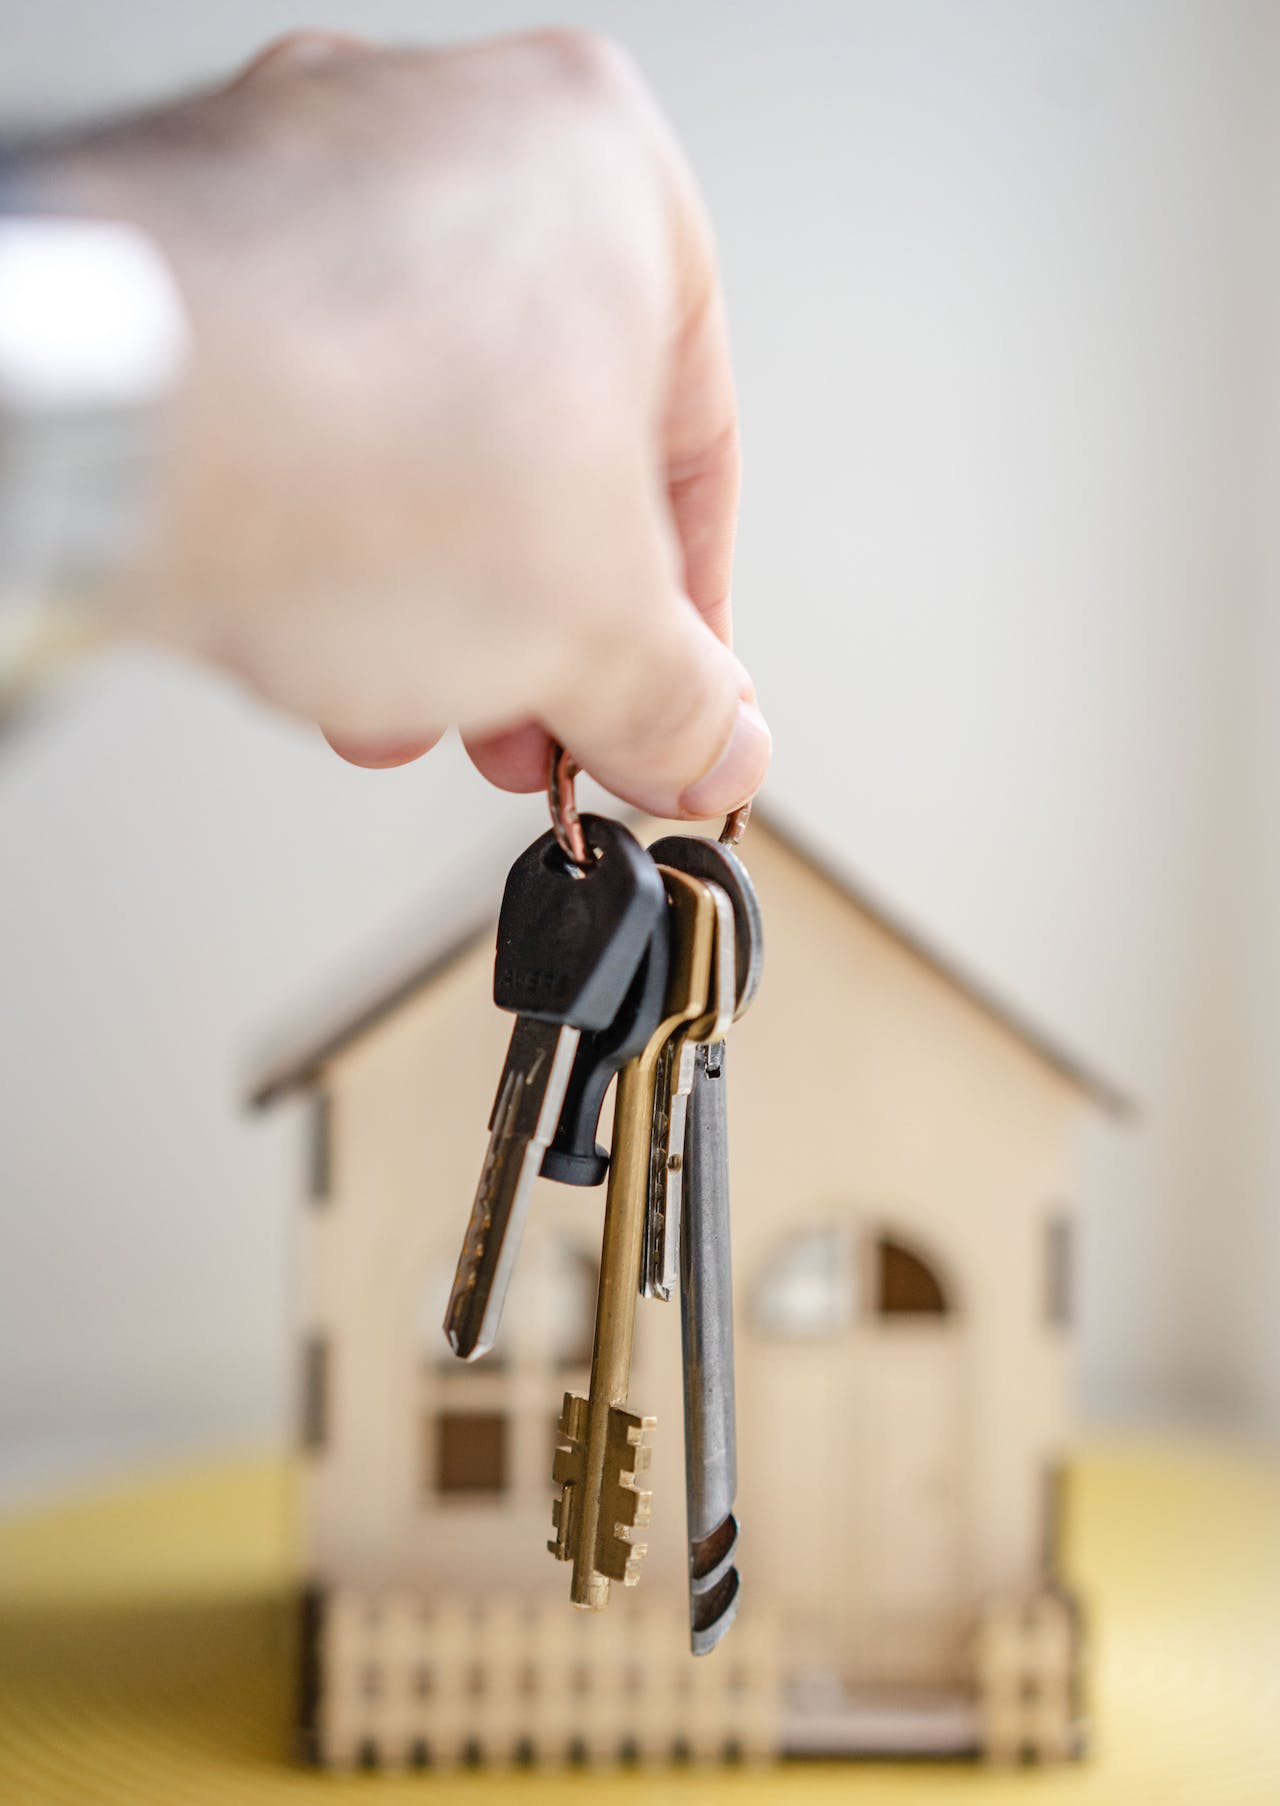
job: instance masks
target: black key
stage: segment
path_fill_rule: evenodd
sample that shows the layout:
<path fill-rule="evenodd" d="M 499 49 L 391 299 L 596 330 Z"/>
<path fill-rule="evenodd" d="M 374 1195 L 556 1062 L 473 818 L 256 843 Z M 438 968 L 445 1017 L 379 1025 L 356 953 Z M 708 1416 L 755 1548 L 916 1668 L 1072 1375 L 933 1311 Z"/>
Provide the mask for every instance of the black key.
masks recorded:
<path fill-rule="evenodd" d="M 540 1164 L 543 1176 L 569 1185 L 594 1186 L 602 1182 L 608 1170 L 609 1154 L 595 1141 L 604 1097 L 614 1075 L 641 1052 L 661 1022 L 669 959 L 669 931 L 665 911 L 652 935 L 649 946 L 618 1014 L 607 1029 L 581 1034 L 561 1109 L 559 1124 Z"/>
<path fill-rule="evenodd" d="M 447 1339 L 460 1358 L 474 1359 L 493 1346 L 538 1167 L 555 1130 L 582 1031 L 606 1031 L 617 1017 L 666 909 L 662 880 L 652 860 L 623 826 L 606 818 L 587 816 L 582 821 L 595 861 L 581 873 L 567 862 L 550 830 L 521 855 L 509 872 L 499 919 L 494 984 L 494 1002 L 518 1015 L 490 1121 L 489 1143 L 460 1256 L 444 1325 Z"/>

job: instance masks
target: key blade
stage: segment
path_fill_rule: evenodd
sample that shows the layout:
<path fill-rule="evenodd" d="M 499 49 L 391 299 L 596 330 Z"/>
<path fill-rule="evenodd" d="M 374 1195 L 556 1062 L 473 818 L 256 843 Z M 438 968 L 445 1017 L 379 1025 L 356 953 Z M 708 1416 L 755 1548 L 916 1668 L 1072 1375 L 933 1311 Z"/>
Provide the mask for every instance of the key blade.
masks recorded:
<path fill-rule="evenodd" d="M 689 1546 L 690 1645 L 695 1655 L 708 1653 L 725 1635 L 738 1610 L 739 1577 L 734 1563 L 739 1531 L 733 1510 L 737 1484 L 729 1192 L 727 1156 L 726 1065 L 723 1042 L 698 1048 L 686 1133 L 686 1190 L 682 1241 L 681 1304 L 684 1369 L 686 1492 Z"/>
<path fill-rule="evenodd" d="M 687 1038 L 677 1038 L 668 1043 L 660 1056 L 656 1081 L 645 1224 L 645 1237 L 640 1288 L 642 1296 L 669 1301 L 679 1281 L 679 1231 L 687 1106 L 693 1079 L 695 1047 Z"/>
<path fill-rule="evenodd" d="M 464 1360 L 476 1360 L 493 1346 L 542 1156 L 555 1130 L 579 1038 L 579 1030 L 519 1018 L 515 1024 L 490 1123 L 490 1136 L 444 1320 L 445 1335 L 454 1353 Z"/>
<path fill-rule="evenodd" d="M 688 1101 L 693 1083 L 693 1062 L 697 1044 L 722 1041 L 732 1025 L 737 998 L 735 921 L 733 903 L 720 885 L 702 880 L 714 908 L 714 937 L 706 1011 L 663 1049 L 656 1081 L 641 1295 L 668 1302 L 678 1287 Z"/>

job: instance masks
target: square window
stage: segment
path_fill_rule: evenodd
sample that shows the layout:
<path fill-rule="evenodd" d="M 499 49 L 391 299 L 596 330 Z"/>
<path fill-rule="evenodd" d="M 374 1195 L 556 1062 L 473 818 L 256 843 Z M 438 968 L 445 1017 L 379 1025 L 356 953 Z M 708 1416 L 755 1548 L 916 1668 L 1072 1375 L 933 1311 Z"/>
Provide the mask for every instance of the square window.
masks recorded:
<path fill-rule="evenodd" d="M 502 1493 L 507 1487 L 507 1418 L 502 1412 L 471 1412 L 453 1410 L 441 1412 L 435 1420 L 435 1440 L 434 1457 L 435 1488 L 441 1495 Z"/>

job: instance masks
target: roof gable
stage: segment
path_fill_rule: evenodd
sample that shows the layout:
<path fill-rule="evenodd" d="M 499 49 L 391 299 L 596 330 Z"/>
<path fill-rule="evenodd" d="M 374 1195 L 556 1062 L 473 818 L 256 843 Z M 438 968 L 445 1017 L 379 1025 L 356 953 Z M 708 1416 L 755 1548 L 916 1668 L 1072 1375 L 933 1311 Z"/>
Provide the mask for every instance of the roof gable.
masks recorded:
<path fill-rule="evenodd" d="M 758 806 L 753 815 L 753 831 L 763 833 L 835 890 L 853 908 L 876 925 L 917 960 L 1019 1040 L 1033 1055 L 1109 1114 L 1123 1117 L 1134 1113 L 1131 1098 L 923 936 L 859 880 L 851 877 L 781 822 L 776 812 Z M 283 1059 L 271 1064 L 253 1086 L 249 1101 L 256 1107 L 267 1107 L 289 1092 L 316 1083 L 327 1066 L 493 935 L 494 914 L 486 908 L 484 916 L 432 956 L 374 994 L 363 1005 Z"/>

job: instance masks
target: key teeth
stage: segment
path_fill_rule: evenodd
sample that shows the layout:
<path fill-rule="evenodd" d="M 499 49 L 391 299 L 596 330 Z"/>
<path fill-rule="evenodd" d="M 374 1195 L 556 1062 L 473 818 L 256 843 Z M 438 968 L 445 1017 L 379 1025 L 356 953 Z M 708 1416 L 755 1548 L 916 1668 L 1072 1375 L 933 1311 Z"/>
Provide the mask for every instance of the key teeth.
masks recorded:
<path fill-rule="evenodd" d="M 628 1476 L 619 1476 L 617 1487 L 608 1506 L 614 1534 L 622 1536 L 631 1529 L 647 1527 L 651 1520 L 651 1491 L 628 1485 Z"/>
<path fill-rule="evenodd" d="M 563 1397 L 563 1403 L 558 1425 L 559 1434 L 571 1442 L 579 1443 L 583 1440 L 586 1424 L 588 1405 L 585 1399 L 566 1391 Z"/>
<path fill-rule="evenodd" d="M 619 1476 L 622 1484 L 627 1484 L 629 1479 L 646 1473 L 651 1465 L 652 1453 L 651 1434 L 657 1423 L 654 1416 L 641 1417 L 624 1411 L 619 1407 L 613 1407 L 610 1412 L 607 1435 L 605 1463 L 606 1473 Z"/>
<path fill-rule="evenodd" d="M 574 1524 L 574 1509 L 576 1497 L 576 1486 L 571 1482 L 566 1484 L 562 1493 L 552 1504 L 552 1521 L 555 1534 L 547 1543 L 547 1549 L 556 1558 L 563 1561 L 572 1559 L 572 1540 Z"/>
<path fill-rule="evenodd" d="M 651 1491 L 636 1482 L 649 1470 L 652 1453 L 650 1437 L 657 1420 L 651 1416 L 641 1417 L 614 1406 L 610 1413 L 606 1449 L 606 1474 L 601 1509 L 601 1548 L 596 1566 L 599 1572 L 627 1586 L 635 1586 L 640 1579 L 639 1568 L 649 1545 L 635 1540 L 636 1533 L 644 1531 L 651 1522 Z"/>
<path fill-rule="evenodd" d="M 588 1408 L 586 1399 L 565 1391 L 557 1431 L 564 1441 L 553 1454 L 553 1480 L 562 1490 L 552 1503 L 552 1523 L 555 1534 L 547 1543 L 547 1550 L 561 1561 L 572 1560 L 576 1515 L 577 1489 L 582 1477 L 583 1449 L 582 1439 L 585 1431 Z"/>
<path fill-rule="evenodd" d="M 631 1531 L 619 1525 L 602 1553 L 596 1570 L 609 1579 L 628 1587 L 637 1585 L 640 1578 L 640 1566 L 648 1550 L 648 1543 L 631 1541 Z"/>
<path fill-rule="evenodd" d="M 639 1567 L 648 1545 L 635 1539 L 651 1522 L 651 1490 L 639 1483 L 650 1467 L 652 1451 L 649 1439 L 657 1420 L 651 1416 L 641 1417 L 614 1406 L 610 1411 L 606 1433 L 605 1468 L 597 1552 L 591 1567 L 602 1579 L 633 1587 L 639 1581 Z M 561 1560 L 573 1560 L 579 1531 L 579 1488 L 582 1481 L 585 1433 L 589 1409 L 588 1400 L 566 1392 L 558 1425 L 563 1441 L 553 1456 L 553 1478 L 562 1491 L 552 1504 L 553 1537 L 546 1543 L 550 1554 Z"/>
<path fill-rule="evenodd" d="M 574 1482 L 579 1478 L 581 1458 L 580 1448 L 561 1448 L 556 1449 L 553 1460 L 553 1483 L 561 1487 Z M 553 1511 L 558 1502 L 553 1503 Z"/>

